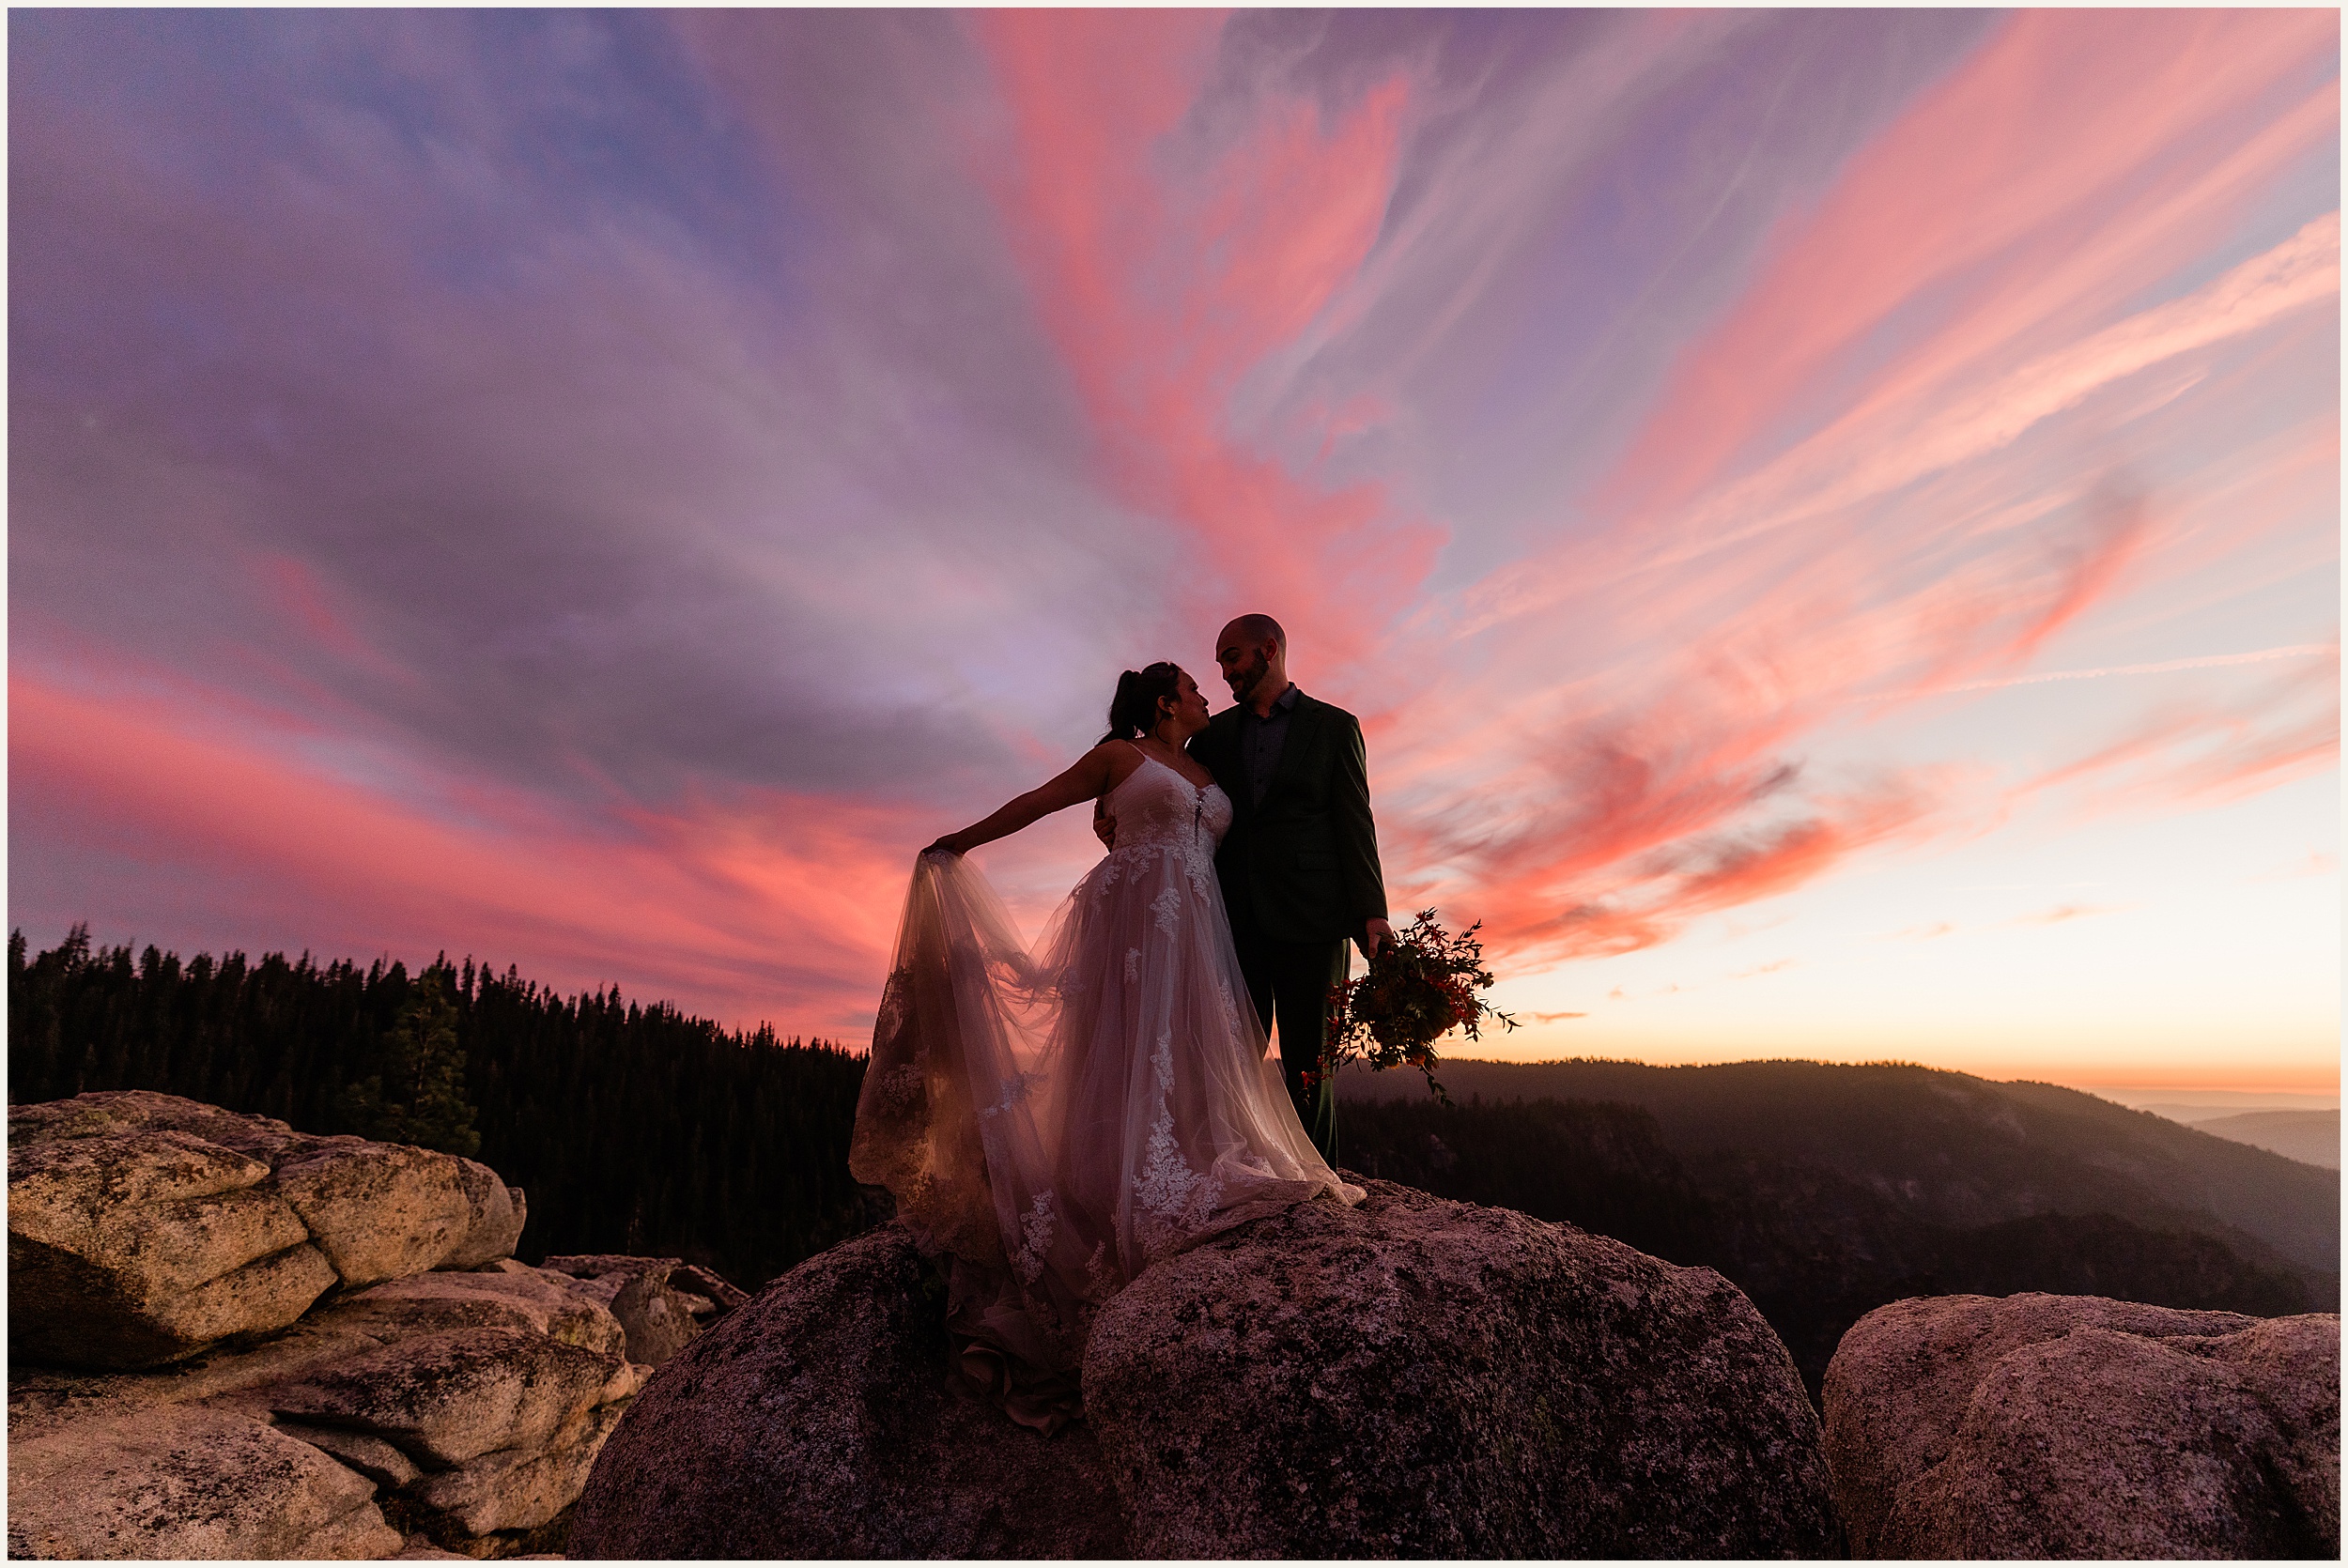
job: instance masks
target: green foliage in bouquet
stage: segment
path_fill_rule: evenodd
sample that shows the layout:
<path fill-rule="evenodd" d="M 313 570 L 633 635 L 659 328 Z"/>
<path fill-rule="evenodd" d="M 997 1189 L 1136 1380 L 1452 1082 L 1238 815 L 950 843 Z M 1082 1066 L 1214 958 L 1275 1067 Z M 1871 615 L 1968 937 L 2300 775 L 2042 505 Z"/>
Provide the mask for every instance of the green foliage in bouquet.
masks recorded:
<path fill-rule="evenodd" d="M 1423 1070 L 1435 1096 L 1447 1104 L 1449 1099 L 1436 1077 L 1435 1041 L 1456 1030 L 1475 1040 L 1485 1021 L 1497 1021 L 1506 1030 L 1517 1027 L 1515 1019 L 1491 1007 L 1475 993 L 1494 983 L 1494 976 L 1485 966 L 1477 933 L 1480 920 L 1455 937 L 1437 923 L 1432 909 L 1424 911 L 1372 960 L 1363 976 L 1331 987 L 1326 1038 L 1314 1084 L 1333 1084 L 1337 1069 L 1349 1059 L 1364 1061 L 1375 1071 L 1408 1066 Z"/>

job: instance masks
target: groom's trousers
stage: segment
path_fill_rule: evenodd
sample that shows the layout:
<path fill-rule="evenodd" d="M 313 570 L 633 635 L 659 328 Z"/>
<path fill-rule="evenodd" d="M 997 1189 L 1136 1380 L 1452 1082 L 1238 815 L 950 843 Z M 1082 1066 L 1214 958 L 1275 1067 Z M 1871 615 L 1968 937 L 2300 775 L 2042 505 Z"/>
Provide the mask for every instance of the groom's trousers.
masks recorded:
<path fill-rule="evenodd" d="M 1232 910 L 1234 945 L 1256 1012 L 1269 1033 L 1276 1031 L 1286 1083 L 1302 1122 L 1325 1160 L 1333 1158 L 1327 1132 L 1318 1116 L 1319 1090 L 1307 1090 L 1303 1076 L 1317 1068 L 1326 1027 L 1330 989 L 1348 978 L 1351 943 L 1342 939 L 1332 942 L 1287 942 L 1266 939 L 1242 911 Z"/>

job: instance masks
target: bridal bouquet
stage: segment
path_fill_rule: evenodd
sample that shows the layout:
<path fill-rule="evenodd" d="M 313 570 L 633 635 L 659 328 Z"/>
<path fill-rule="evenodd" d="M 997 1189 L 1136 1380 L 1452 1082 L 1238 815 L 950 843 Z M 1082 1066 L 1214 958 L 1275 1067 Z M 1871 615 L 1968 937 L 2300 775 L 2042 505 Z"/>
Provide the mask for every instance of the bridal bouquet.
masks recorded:
<path fill-rule="evenodd" d="M 1370 961 L 1365 976 L 1331 987 L 1327 1032 L 1317 1072 L 1309 1075 L 1315 1084 L 1330 1084 L 1346 1059 L 1363 1060 L 1375 1071 L 1404 1066 L 1421 1068 L 1438 1099 L 1450 1103 L 1435 1075 L 1434 1041 L 1456 1029 L 1475 1040 L 1484 1021 L 1495 1020 L 1507 1029 L 1518 1027 L 1515 1019 L 1490 1007 L 1475 992 L 1495 983 L 1493 975 L 1484 966 L 1476 922 L 1456 937 L 1445 930 L 1428 909 Z"/>

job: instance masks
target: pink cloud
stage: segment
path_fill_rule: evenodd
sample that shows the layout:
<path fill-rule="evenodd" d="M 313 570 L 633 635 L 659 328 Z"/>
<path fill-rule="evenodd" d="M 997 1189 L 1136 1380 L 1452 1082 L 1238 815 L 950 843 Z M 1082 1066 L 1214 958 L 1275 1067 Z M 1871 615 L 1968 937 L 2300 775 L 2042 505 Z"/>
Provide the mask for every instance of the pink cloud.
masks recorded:
<path fill-rule="evenodd" d="M 301 637 L 318 653 L 411 694 L 422 692 L 425 684 L 416 672 L 397 663 L 357 630 L 357 609 L 303 561 L 281 552 L 261 552 L 254 561 L 264 593 L 272 598 Z M 282 666 L 276 674 L 325 707 L 348 706 L 321 684 Z"/>
<path fill-rule="evenodd" d="M 2093 13 L 2025 13 L 1856 155 L 1817 209 L 1788 223 L 1743 297 L 1687 353 L 1620 463 L 1591 493 L 1588 528 L 1467 590 L 1414 624 L 1426 647 L 1473 648 L 1475 677 L 1397 715 L 1384 728 L 1408 758 L 1388 772 L 1413 807 L 1398 838 L 1412 903 L 1444 897 L 1487 916 L 1498 948 L 1522 960 L 1624 951 L 1667 940 L 1698 915 L 1794 890 L 1867 848 L 1985 830 L 2029 792 L 2140 765 L 2130 785 L 2178 807 L 2291 777 L 2337 755 L 2337 704 L 2313 718 L 2272 692 L 2162 720 L 2133 739 L 2009 791 L 1984 770 L 1908 765 L 1860 788 L 1814 779 L 1796 755 L 1945 690 L 2012 675 L 2095 612 L 2179 566 L 2164 557 L 2190 535 L 2178 509 L 2106 455 L 2087 465 L 2021 444 L 2149 367 L 2268 340 L 2338 297 L 2336 213 L 2183 296 L 2141 307 L 2141 292 L 2209 247 L 2211 225 L 2245 209 L 2288 162 L 2337 131 L 2337 85 L 2294 85 L 2337 39 L 2337 18 L 2150 14 L 2122 26 Z M 1892 345 L 1878 364 L 1852 357 L 1871 338 Z M 1529 690 L 1522 671 L 1558 671 Z"/>
<path fill-rule="evenodd" d="M 2006 924 L 2013 925 L 2044 926 L 2067 923 L 2074 920 L 2124 912 L 2134 906 L 2088 905 L 2065 903 L 2040 913 L 2017 917 Z"/>
<path fill-rule="evenodd" d="M 734 1024 L 794 1014 L 809 1025 L 852 1035 L 862 1026 L 880 980 L 915 826 L 908 812 L 873 802 L 759 791 L 626 815 L 628 835 L 585 832 L 532 799 L 474 785 L 429 806 L 323 774 L 268 748 L 257 723 L 208 730 L 184 704 L 131 696 L 96 696 L 20 672 L 10 675 L 10 772 L 15 813 L 58 844 L 135 857 L 147 874 L 213 883 L 256 931 L 296 930 L 311 946 L 341 941 L 413 955 L 445 949 L 522 968 L 563 987 L 619 982 L 647 996 L 682 997 Z M 90 903 L 116 890 L 84 887 Z"/>
<path fill-rule="evenodd" d="M 1476 896 L 1496 949 L 1523 960 L 1608 956 L 1668 942 L 1697 918 L 1791 891 L 1825 874 L 1862 850 L 1903 836 L 1921 837 L 1937 803 L 1909 786 L 1894 785 L 1868 796 L 1832 800 L 1800 820 L 1759 828 L 1732 829 L 1738 814 L 1722 810 L 1700 820 L 1704 837 L 1686 829 L 1638 836 L 1654 847 L 1643 859 L 1631 859 L 1638 838 L 1592 839 L 1576 865 L 1529 853 L 1514 874 L 1497 859 L 1479 880 Z"/>
<path fill-rule="evenodd" d="M 996 12 L 981 13 L 976 33 L 998 81 L 1013 131 L 1011 164 L 993 180 L 1039 314 L 1081 395 L 1113 489 L 1125 503 L 1183 530 L 1196 543 L 1196 582 L 1175 592 L 1177 614 L 1208 623 L 1246 607 L 1274 606 L 1295 632 L 1334 660 L 1364 655 L 1372 631 L 1426 574 L 1436 535 L 1425 526 L 1393 518 L 1383 486 L 1366 483 L 1326 489 L 1257 451 L 1232 424 L 1232 397 L 1249 370 L 1303 332 L 1364 263 L 1393 189 L 1410 89 L 1398 76 L 1379 84 L 1334 117 L 1306 99 L 1266 103 L 1228 144 L 1202 149 L 1177 136 L 1203 76 L 1220 19 L 1195 13 Z"/>

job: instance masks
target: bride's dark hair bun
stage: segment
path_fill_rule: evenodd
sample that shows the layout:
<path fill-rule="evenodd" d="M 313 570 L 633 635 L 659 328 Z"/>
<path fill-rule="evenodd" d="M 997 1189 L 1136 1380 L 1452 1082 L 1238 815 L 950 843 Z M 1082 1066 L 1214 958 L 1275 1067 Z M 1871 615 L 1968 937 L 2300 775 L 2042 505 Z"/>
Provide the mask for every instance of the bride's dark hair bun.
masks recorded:
<path fill-rule="evenodd" d="M 1135 739 L 1153 730 L 1162 718 L 1158 706 L 1160 699 L 1179 697 L 1181 670 L 1176 664 L 1161 661 L 1138 670 L 1122 671 L 1108 714 L 1109 730 L 1101 741 Z"/>

